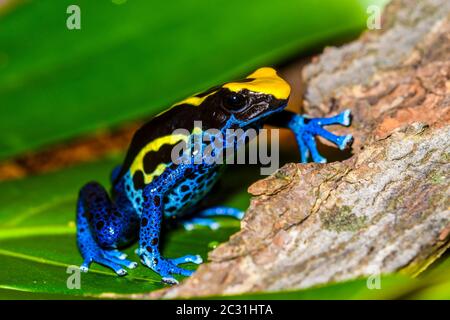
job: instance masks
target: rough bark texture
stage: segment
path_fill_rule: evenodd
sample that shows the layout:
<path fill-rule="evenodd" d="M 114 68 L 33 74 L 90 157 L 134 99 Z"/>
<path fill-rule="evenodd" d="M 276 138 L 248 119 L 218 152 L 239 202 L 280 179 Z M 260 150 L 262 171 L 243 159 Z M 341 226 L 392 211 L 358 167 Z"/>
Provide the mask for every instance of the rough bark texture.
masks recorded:
<path fill-rule="evenodd" d="M 242 223 L 242 230 L 209 254 L 210 262 L 201 266 L 195 274 L 180 285 L 144 296 L 149 298 L 232 294 L 264 290 L 279 290 L 300 288 L 367 275 L 376 271 L 391 272 L 407 269 L 410 273 L 416 273 L 440 255 L 449 245 L 450 223 L 449 182 L 448 178 L 450 153 L 450 14 L 450 2 L 443 0 L 404 1 L 393 1 L 385 11 L 382 30 L 366 32 L 359 40 L 340 48 L 329 48 L 304 69 L 303 77 L 306 84 L 305 107 L 308 113 L 318 115 L 334 113 L 347 108 L 352 108 L 354 119 L 350 132 L 355 135 L 354 154 L 349 160 L 327 164 L 288 164 L 272 176 L 251 186 L 249 191 L 254 197 Z"/>

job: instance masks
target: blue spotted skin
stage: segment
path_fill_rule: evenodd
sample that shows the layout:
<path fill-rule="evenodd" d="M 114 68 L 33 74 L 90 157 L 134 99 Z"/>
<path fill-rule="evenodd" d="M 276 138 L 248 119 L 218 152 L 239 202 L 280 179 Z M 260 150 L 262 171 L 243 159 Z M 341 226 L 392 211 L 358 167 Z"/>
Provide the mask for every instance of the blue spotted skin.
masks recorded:
<path fill-rule="evenodd" d="M 284 110 L 287 103 L 288 94 L 280 99 L 280 90 L 272 90 L 273 83 L 283 86 L 273 70 L 273 78 L 269 78 L 265 89 L 261 84 L 265 81 L 251 77 L 232 84 L 217 87 L 195 96 L 193 100 L 177 105 L 149 122 L 136 132 L 124 162 L 121 166 L 116 167 L 111 174 L 112 188 L 110 195 L 100 184 L 93 182 L 86 184 L 80 191 L 77 206 L 77 243 L 84 260 L 80 270 L 87 271 L 91 263 L 96 262 L 114 270 L 119 276 L 127 273 L 124 267 L 133 268 L 137 266 L 136 262 L 129 261 L 119 249 L 129 245 L 135 241 L 139 241 L 139 247 L 136 251 L 142 263 L 160 275 L 163 281 L 172 284 L 177 283 L 174 274 L 188 276 L 193 272 L 178 266 L 184 263 L 201 263 L 202 259 L 197 255 L 187 255 L 179 258 L 169 259 L 162 256 L 160 252 L 160 236 L 163 222 L 174 217 L 181 218 L 183 226 L 188 230 L 193 229 L 194 225 L 204 225 L 216 230 L 219 224 L 210 218 L 217 216 L 229 216 L 239 219 L 243 218 L 243 212 L 237 209 L 224 207 L 200 208 L 199 203 L 210 191 L 220 177 L 225 165 L 210 162 L 212 156 L 204 156 L 199 163 L 194 163 L 193 157 L 189 163 L 175 164 L 170 156 L 170 149 L 165 144 L 157 150 L 144 156 L 142 170 L 133 170 L 132 165 L 140 151 L 144 149 L 149 143 L 169 134 L 176 128 L 187 128 L 189 132 L 194 132 L 192 124 L 193 120 L 202 120 L 203 129 L 218 128 L 223 135 L 227 129 L 258 129 L 267 124 L 292 129 L 298 142 L 302 162 L 307 162 L 310 156 L 314 162 L 325 162 L 324 158 L 318 153 L 314 138 L 317 134 L 327 139 L 343 150 L 351 141 L 351 136 L 337 136 L 325 130 L 323 126 L 334 124 L 348 126 L 350 122 L 350 112 L 346 111 L 330 118 L 309 118 Z M 146 185 L 144 175 L 151 174 L 158 163 L 166 167 Z M 234 147 L 245 143 L 245 135 L 231 142 Z M 242 82 L 243 89 L 235 88 Z M 224 151 L 217 148 L 214 153 Z M 203 143 L 203 149 L 209 144 Z M 200 135 L 206 134 L 203 130 Z"/>

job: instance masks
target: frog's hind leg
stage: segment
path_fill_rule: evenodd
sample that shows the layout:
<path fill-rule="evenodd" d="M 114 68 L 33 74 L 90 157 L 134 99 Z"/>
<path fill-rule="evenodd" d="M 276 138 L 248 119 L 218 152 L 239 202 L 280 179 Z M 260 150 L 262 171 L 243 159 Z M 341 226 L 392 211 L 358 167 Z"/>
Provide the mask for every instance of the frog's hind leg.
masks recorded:
<path fill-rule="evenodd" d="M 208 227 L 214 231 L 220 227 L 219 223 L 212 219 L 210 217 L 223 216 L 228 216 L 240 220 L 244 217 L 244 212 L 238 209 L 234 208 L 221 206 L 216 206 L 218 207 L 213 207 L 203 210 L 198 213 L 192 218 L 188 220 L 182 222 L 184 228 L 189 231 L 194 229 L 194 225 L 199 225 Z"/>
<path fill-rule="evenodd" d="M 125 259 L 127 256 L 116 249 L 121 240 L 120 236 L 124 234 L 124 228 L 129 227 L 127 215 L 121 213 L 111 201 L 105 189 L 99 183 L 93 182 L 86 185 L 81 189 L 77 205 L 77 243 L 84 260 L 80 268 L 81 271 L 87 272 L 91 263 L 96 262 L 112 269 L 119 275 L 127 275 L 127 271 L 122 267 L 135 268 L 137 263 Z"/>

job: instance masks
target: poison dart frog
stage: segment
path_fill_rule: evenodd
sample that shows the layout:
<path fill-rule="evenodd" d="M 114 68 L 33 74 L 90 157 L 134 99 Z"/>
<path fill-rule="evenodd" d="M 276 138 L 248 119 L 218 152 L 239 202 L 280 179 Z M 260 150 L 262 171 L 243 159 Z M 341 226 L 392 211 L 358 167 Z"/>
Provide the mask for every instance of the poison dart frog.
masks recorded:
<path fill-rule="evenodd" d="M 194 121 L 201 121 L 203 129 L 214 128 L 224 132 L 228 129 L 260 128 L 265 124 L 288 128 L 293 131 L 299 147 L 301 162 L 307 162 L 310 155 L 314 162 L 327 162 L 317 151 L 315 136 L 320 136 L 334 143 L 342 150 L 351 145 L 352 135 L 336 136 L 322 127 L 335 124 L 350 126 L 350 110 L 328 118 L 311 118 L 285 110 L 290 93 L 290 86 L 274 69 L 266 67 L 257 70 L 244 79 L 226 83 L 190 97 L 174 105 L 145 124 L 134 134 L 123 164 L 114 169 L 111 176 L 112 188 L 110 196 L 103 186 L 96 182 L 87 183 L 80 191 L 77 206 L 77 243 L 84 261 L 79 269 L 85 273 L 93 261 L 114 270 L 117 275 L 127 275 L 125 268 L 136 268 L 137 263 L 126 259 L 126 255 L 118 250 L 138 240 L 139 246 L 136 252 L 142 263 L 161 276 L 164 283 L 177 284 L 174 274 L 189 276 L 194 271 L 181 268 L 180 264 L 189 263 L 199 264 L 203 262 L 199 255 L 189 255 L 172 259 L 162 257 L 160 250 L 160 234 L 162 225 L 169 217 L 181 217 L 187 229 L 196 224 L 214 227 L 218 225 L 210 218 L 216 216 L 230 216 L 241 220 L 243 213 L 239 210 L 225 207 L 199 208 L 198 204 L 208 193 L 219 178 L 225 164 L 189 161 L 182 162 L 174 161 L 171 151 L 176 144 L 202 134 L 194 125 Z M 174 134 L 174 129 L 186 129 L 189 135 Z"/>

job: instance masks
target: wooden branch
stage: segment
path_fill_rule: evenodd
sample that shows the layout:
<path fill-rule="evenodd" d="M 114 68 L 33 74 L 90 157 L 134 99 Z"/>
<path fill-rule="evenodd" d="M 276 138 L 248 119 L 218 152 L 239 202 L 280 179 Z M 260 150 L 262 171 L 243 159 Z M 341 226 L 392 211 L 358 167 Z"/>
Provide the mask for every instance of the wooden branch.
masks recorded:
<path fill-rule="evenodd" d="M 345 161 L 328 164 L 289 164 L 267 179 L 257 182 L 248 189 L 254 197 L 242 223 L 242 230 L 209 254 L 210 262 L 201 266 L 195 274 L 178 286 L 140 297 L 149 298 L 233 294 L 265 290 L 280 290 L 300 288 L 367 275 L 377 271 L 385 273 L 403 270 L 416 274 L 444 252 L 449 245 L 450 223 L 449 181 L 450 137 L 450 14 L 450 3 L 446 0 L 432 0 L 412 1 L 400 0 L 391 2 L 385 12 L 382 30 L 366 32 L 359 40 L 339 48 L 329 48 L 304 69 L 303 78 L 306 83 L 305 106 L 309 114 L 320 115 L 335 113 L 347 108 L 353 109 L 354 121 L 350 129 L 356 138 L 353 157 Z"/>

